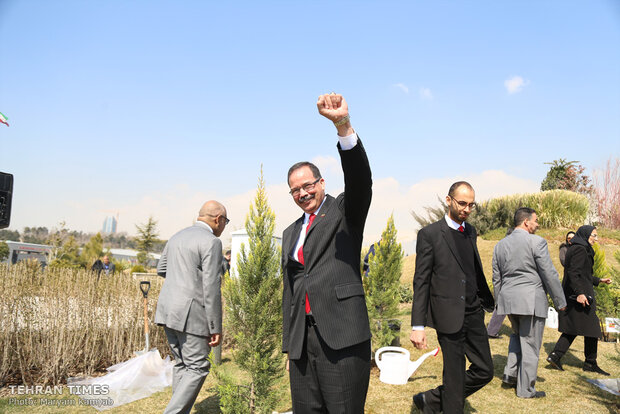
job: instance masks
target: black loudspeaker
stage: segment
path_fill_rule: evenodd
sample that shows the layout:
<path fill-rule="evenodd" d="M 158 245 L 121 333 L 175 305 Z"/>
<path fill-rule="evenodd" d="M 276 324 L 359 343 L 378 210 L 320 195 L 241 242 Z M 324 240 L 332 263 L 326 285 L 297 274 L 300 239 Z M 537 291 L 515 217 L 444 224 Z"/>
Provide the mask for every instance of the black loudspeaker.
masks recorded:
<path fill-rule="evenodd" d="M 13 187 L 13 175 L 11 174 L 0 172 L 0 230 L 8 227 L 10 223 L 11 207 Z"/>

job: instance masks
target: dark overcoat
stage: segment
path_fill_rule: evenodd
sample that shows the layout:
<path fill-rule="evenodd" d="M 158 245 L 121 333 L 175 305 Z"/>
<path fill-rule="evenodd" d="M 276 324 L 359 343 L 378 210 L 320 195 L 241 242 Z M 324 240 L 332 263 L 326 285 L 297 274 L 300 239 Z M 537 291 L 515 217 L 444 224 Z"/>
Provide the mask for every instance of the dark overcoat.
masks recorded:
<path fill-rule="evenodd" d="M 576 244 L 571 244 L 566 252 L 564 275 L 562 285 L 567 301 L 566 311 L 559 311 L 559 326 L 558 330 L 563 333 L 593 337 L 601 337 L 600 323 L 596 313 L 596 299 L 591 301 L 590 305 L 585 307 L 574 299 L 581 294 L 594 298 L 594 291 L 593 287 L 599 284 L 600 279 L 593 276 L 593 267 L 594 259 L 584 246 Z"/>
<path fill-rule="evenodd" d="M 440 220 L 425 227 L 419 231 L 417 240 L 415 273 L 413 282 L 414 294 L 412 307 L 411 322 L 412 326 L 428 326 L 434 328 L 439 332 L 449 334 L 457 332 L 463 327 L 466 304 L 466 276 L 458 249 L 453 239 L 449 233 L 451 231 L 445 219 Z M 485 278 L 482 265 L 477 247 L 477 234 L 474 227 L 466 222 L 465 232 L 472 246 L 475 257 L 477 292 L 482 307 L 488 312 L 492 312 L 494 307 L 494 300 Z"/>

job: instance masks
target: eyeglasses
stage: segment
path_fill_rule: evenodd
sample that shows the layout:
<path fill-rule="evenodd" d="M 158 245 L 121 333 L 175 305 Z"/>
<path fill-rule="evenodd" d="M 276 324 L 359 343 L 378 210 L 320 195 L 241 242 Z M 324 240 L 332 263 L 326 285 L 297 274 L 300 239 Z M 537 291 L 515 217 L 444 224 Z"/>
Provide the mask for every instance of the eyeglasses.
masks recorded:
<path fill-rule="evenodd" d="M 454 198 L 450 196 L 451 199 L 457 203 L 460 207 L 464 209 L 468 207 L 472 210 L 474 210 L 477 206 L 476 202 L 468 203 L 464 201 L 457 200 Z"/>
<path fill-rule="evenodd" d="M 598 239 L 598 235 L 596 234 L 591 234 L 590 238 L 591 237 L 595 239 Z"/>
<path fill-rule="evenodd" d="M 230 219 L 229 219 L 225 216 L 221 215 L 217 215 L 205 214 L 211 217 L 218 218 L 216 217 L 220 217 L 224 218 L 226 226 L 227 225 L 228 225 L 230 221 Z"/>
<path fill-rule="evenodd" d="M 319 178 L 314 181 L 315 182 L 307 183 L 298 188 L 294 188 L 289 191 L 290 194 L 294 197 L 296 197 L 300 192 L 302 188 L 305 192 L 307 192 L 312 191 L 317 183 L 321 180 L 321 176 Z"/>

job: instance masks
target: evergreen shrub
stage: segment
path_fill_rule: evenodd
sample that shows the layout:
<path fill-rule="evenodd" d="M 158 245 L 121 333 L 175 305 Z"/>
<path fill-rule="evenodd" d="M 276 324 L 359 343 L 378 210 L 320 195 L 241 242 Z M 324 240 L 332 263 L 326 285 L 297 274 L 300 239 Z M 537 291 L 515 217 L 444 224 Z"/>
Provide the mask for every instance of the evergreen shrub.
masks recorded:
<path fill-rule="evenodd" d="M 381 347 L 390 345 L 399 334 L 399 321 L 396 320 L 398 315 L 398 307 L 400 300 L 400 279 L 402 268 L 403 253 L 401 244 L 396 239 L 397 232 L 394 223 L 393 215 L 389 217 L 386 227 L 382 234 L 381 241 L 375 247 L 375 254 L 369 258 L 369 267 L 368 276 L 363 278 L 372 337 L 372 348 L 373 352 Z"/>

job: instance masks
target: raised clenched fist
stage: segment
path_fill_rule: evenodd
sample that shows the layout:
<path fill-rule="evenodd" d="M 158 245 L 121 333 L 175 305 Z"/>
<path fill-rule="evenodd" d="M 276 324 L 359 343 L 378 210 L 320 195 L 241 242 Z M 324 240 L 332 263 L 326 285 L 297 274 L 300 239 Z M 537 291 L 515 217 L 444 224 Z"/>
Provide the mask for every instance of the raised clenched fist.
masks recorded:
<path fill-rule="evenodd" d="M 335 123 L 345 118 L 348 114 L 348 105 L 344 98 L 340 95 L 332 92 L 332 93 L 319 96 L 317 103 L 317 107 L 320 114 Z"/>

